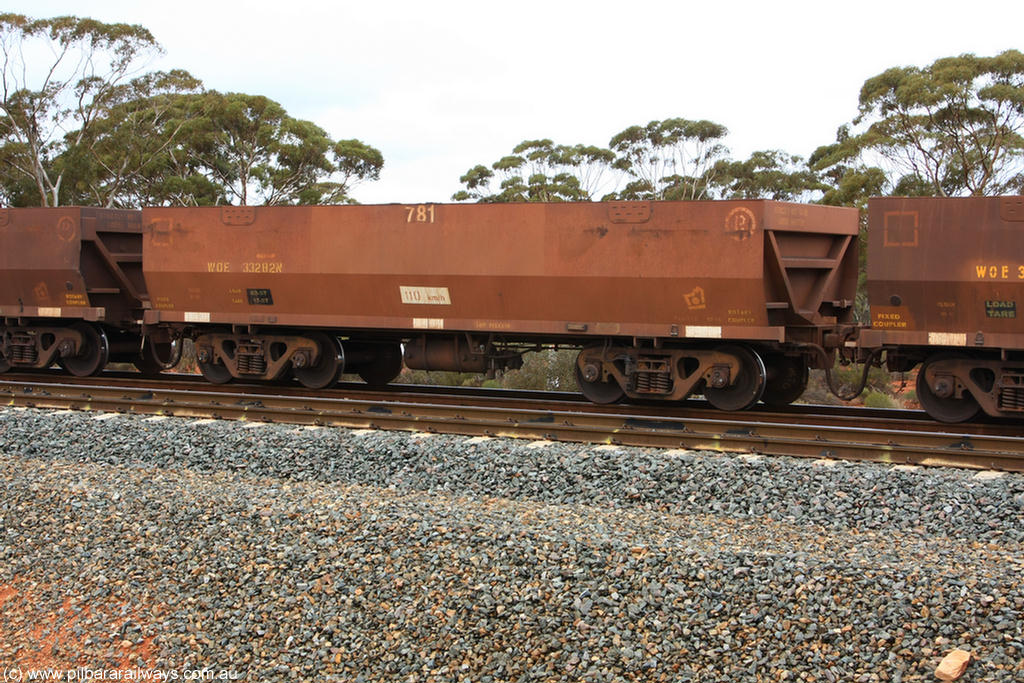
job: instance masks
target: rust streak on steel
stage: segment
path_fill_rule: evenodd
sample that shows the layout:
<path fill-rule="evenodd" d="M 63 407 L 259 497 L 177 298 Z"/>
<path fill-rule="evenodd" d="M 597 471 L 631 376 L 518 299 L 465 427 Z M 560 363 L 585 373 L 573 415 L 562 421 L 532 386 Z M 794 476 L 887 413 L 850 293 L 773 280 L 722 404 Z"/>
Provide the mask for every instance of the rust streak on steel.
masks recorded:
<path fill-rule="evenodd" d="M 993 434 L 965 431 L 935 431 L 933 423 L 924 423 L 925 429 L 914 429 L 914 421 L 891 423 L 888 428 L 850 424 L 828 419 L 810 424 L 774 420 L 759 414 L 724 416 L 717 412 L 699 416 L 673 417 L 638 406 L 598 410 L 584 404 L 507 399 L 500 405 L 459 405 L 433 400 L 430 395 L 403 395 L 399 399 L 351 392 L 343 395 L 280 395 L 276 387 L 246 386 L 214 390 L 181 389 L 180 383 L 147 381 L 135 385 L 50 381 L 39 382 L 0 380 L 0 397 L 5 405 L 109 411 L 345 427 L 424 431 L 667 448 L 686 448 L 724 452 L 754 452 L 763 454 L 1024 471 L 1024 437 L 1016 430 Z"/>

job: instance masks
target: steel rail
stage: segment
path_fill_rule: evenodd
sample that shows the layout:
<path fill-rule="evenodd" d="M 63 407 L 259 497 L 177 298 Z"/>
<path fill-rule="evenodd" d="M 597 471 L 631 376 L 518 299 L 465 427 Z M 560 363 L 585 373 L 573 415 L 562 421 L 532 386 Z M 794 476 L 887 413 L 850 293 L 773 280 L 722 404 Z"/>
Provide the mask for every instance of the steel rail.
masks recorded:
<path fill-rule="evenodd" d="M 642 417 L 691 418 L 724 418 L 729 420 L 798 423 L 828 422 L 857 426 L 919 431 L 949 432 L 949 426 L 934 421 L 921 410 L 883 409 L 843 405 L 796 404 L 773 410 L 762 405 L 740 413 L 728 413 L 713 408 L 704 400 L 694 399 L 668 404 L 662 401 L 604 406 L 591 403 L 575 392 L 427 385 L 392 384 L 385 387 L 371 388 L 361 382 L 341 383 L 329 389 L 311 390 L 293 383 L 235 382 L 225 385 L 210 384 L 199 376 L 169 373 L 152 378 L 133 372 L 121 373 L 107 372 L 98 377 L 77 378 L 56 371 L 43 373 L 7 374 L 2 377 L 11 381 L 92 385 L 99 382 L 106 386 L 175 388 L 210 392 L 233 393 L 254 391 L 284 396 L 335 398 L 356 398 L 362 400 L 425 402 L 441 404 L 502 406 L 517 408 L 542 402 L 554 409 L 620 414 L 625 411 Z M 1024 433 L 1024 424 L 982 415 L 980 420 L 958 425 L 956 431 L 971 435 L 988 434 L 1013 436 Z"/>
<path fill-rule="evenodd" d="M 155 382 L 164 387 L 236 393 L 250 388 L 287 396 L 356 397 L 367 399 L 420 401 L 428 399 L 433 402 L 462 404 L 484 402 L 493 405 L 501 404 L 516 408 L 522 400 L 542 401 L 586 408 L 591 411 L 622 412 L 624 403 L 602 406 L 587 401 L 579 392 L 434 385 L 396 384 L 372 388 L 361 382 L 342 382 L 329 389 L 313 390 L 302 387 L 293 382 L 235 382 L 225 385 L 211 384 L 198 375 L 166 373 L 154 378 L 141 375 L 136 372 L 105 372 L 97 377 L 78 378 L 59 371 L 39 371 L 28 373 L 6 373 L 2 378 L 11 381 L 91 385 L 99 382 L 106 386 L 149 387 Z M 772 410 L 760 405 L 739 415 L 758 415 L 759 419 L 770 421 L 845 420 L 854 423 L 869 424 L 873 421 L 918 423 L 921 430 L 928 424 L 939 430 L 943 426 L 933 421 L 922 411 L 899 409 L 883 409 L 838 405 L 793 404 L 782 409 Z M 664 415 L 670 417 L 706 416 L 709 410 L 716 416 L 733 415 L 713 408 L 703 399 L 692 398 L 675 404 L 654 400 L 629 404 L 649 415 Z M 1004 429 L 1008 421 L 982 416 L 982 420 L 962 426 L 966 429 Z"/>
<path fill-rule="evenodd" d="M 674 448 L 912 464 L 1024 471 L 1024 436 L 1018 426 L 997 430 L 928 425 L 924 430 L 916 420 L 866 424 L 833 418 L 808 422 L 781 419 L 777 414 L 738 413 L 730 414 L 692 410 L 679 417 L 643 406 L 595 406 L 574 401 L 540 401 L 532 399 L 503 399 L 490 406 L 486 400 L 467 404 L 436 399 L 428 394 L 400 394 L 332 391 L 313 396 L 277 391 L 281 388 L 255 385 L 226 387 L 140 379 L 111 384 L 104 378 L 67 382 L 48 377 L 43 383 L 5 377 L 0 380 L 0 398 L 6 405 L 343 427 L 398 430 L 664 448 Z"/>

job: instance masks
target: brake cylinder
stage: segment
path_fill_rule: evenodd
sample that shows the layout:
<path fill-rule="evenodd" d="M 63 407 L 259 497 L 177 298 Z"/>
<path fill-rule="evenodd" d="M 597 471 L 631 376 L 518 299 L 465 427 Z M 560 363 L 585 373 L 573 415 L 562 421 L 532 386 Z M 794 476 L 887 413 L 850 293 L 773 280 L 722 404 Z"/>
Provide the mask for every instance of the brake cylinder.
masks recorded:
<path fill-rule="evenodd" d="M 465 339 L 460 337 L 440 338 L 419 337 L 405 344 L 404 359 L 405 365 L 411 369 L 430 371 L 441 371 L 482 373 L 487 370 L 487 357 L 482 351 L 474 353 Z"/>

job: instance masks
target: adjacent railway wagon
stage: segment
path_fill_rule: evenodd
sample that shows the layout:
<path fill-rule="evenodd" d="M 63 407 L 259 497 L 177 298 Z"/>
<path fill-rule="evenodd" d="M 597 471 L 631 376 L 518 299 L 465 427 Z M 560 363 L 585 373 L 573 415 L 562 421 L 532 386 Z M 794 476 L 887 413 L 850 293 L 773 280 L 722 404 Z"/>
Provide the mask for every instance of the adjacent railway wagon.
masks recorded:
<path fill-rule="evenodd" d="M 1004 197 L 934 198 L 877 198 L 869 201 L 868 279 L 867 290 L 871 312 L 871 328 L 860 332 L 859 345 L 865 349 L 885 349 L 887 365 L 893 370 L 908 370 L 921 362 L 916 394 L 924 409 L 936 419 L 951 422 L 968 420 L 981 410 L 992 416 L 1024 416 L 1024 319 L 1017 302 L 1024 302 L 1024 196 Z"/>
<path fill-rule="evenodd" d="M 147 328 L 170 327 L 194 337 L 202 373 L 214 383 L 242 377 L 276 379 L 291 371 L 307 387 L 329 386 L 343 370 L 359 372 L 371 384 L 390 381 L 404 365 L 417 369 L 486 372 L 519 366 L 523 351 L 550 343 L 582 347 L 576 370 L 583 394 L 596 402 L 610 402 L 622 397 L 678 399 L 701 392 L 717 407 L 742 410 L 760 399 L 785 404 L 803 392 L 809 367 L 832 361 L 821 349 L 834 347 L 849 322 L 856 286 L 857 213 L 851 209 L 762 201 L 456 205 L 143 209 L 143 257 L 151 305 L 144 315 Z"/>
<path fill-rule="evenodd" d="M 0 372 L 12 367 L 45 369 L 56 362 L 75 375 L 89 375 L 101 371 L 109 360 L 135 362 L 145 368 L 153 369 L 141 356 L 143 311 L 148 301 L 143 271 L 141 214 L 137 211 L 70 207 L 62 208 L 0 209 Z"/>

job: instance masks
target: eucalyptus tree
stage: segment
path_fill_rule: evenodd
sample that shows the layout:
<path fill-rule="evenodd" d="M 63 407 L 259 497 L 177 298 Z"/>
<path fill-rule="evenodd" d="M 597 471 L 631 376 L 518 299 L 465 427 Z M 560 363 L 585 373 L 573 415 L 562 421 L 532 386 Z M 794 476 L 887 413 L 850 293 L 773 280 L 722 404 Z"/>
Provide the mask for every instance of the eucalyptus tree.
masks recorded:
<path fill-rule="evenodd" d="M 323 129 L 311 122 L 291 117 L 280 104 L 264 96 L 210 91 L 196 97 L 205 116 L 194 120 L 184 139 L 181 152 L 221 190 L 229 203 L 244 205 L 338 203 L 350 200 L 348 193 L 360 181 L 377 179 L 384 162 L 380 151 L 357 140 L 333 141 Z"/>
<path fill-rule="evenodd" d="M 109 24 L 86 18 L 65 16 L 48 19 L 34 19 L 18 14 L 0 13 L 0 49 L 3 61 L 0 77 L 0 161 L 7 194 L 29 185 L 34 188 L 33 203 L 45 206 L 60 205 L 69 158 L 77 158 L 76 149 L 88 135 L 94 122 L 118 95 L 119 87 L 140 73 L 143 66 L 162 51 L 150 32 L 141 26 L 119 23 Z"/>
<path fill-rule="evenodd" d="M 721 142 L 728 133 L 726 126 L 705 120 L 690 120 L 682 118 L 671 118 L 662 121 L 654 120 L 643 126 L 639 125 L 631 126 L 612 137 L 609 146 L 616 155 L 614 166 L 628 176 L 630 180 L 616 196 L 623 199 L 669 199 L 688 200 L 709 198 L 717 162 L 727 157 L 728 150 Z"/>
<path fill-rule="evenodd" d="M 722 159 L 715 164 L 710 184 L 717 199 L 766 199 L 790 201 L 812 201 L 831 188 L 812 171 L 802 157 L 777 150 L 756 151 L 746 160 Z"/>
<path fill-rule="evenodd" d="M 588 201 L 597 198 L 609 175 L 615 154 L 607 149 L 579 144 L 573 145 L 559 145 L 548 139 L 525 140 L 514 147 L 511 154 L 503 157 L 490 166 L 476 165 L 459 179 L 466 187 L 452 196 L 456 201 L 475 200 L 481 202 L 521 202 Z M 491 188 L 492 181 L 497 181 L 497 188 Z"/>
<path fill-rule="evenodd" d="M 84 133 L 72 132 L 67 137 L 71 139 L 61 157 L 69 175 L 68 198 L 76 203 L 104 206 L 121 206 L 126 207 L 165 203 L 196 205 L 209 202 L 196 200 L 194 188 L 189 198 L 182 197 L 169 201 L 163 194 L 169 190 L 167 175 L 180 175 L 174 155 L 183 143 L 192 121 L 206 115 L 203 110 L 194 106 L 191 96 L 201 93 L 202 83 L 185 71 L 176 70 L 169 72 L 151 72 L 113 89 L 107 105 L 96 117 Z"/>
<path fill-rule="evenodd" d="M 1010 49 L 993 57 L 978 57 L 972 54 L 942 58 L 925 67 L 893 67 L 867 80 L 860 91 L 858 114 L 849 125 L 841 127 L 835 143 L 819 148 L 812 156 L 813 167 L 836 175 L 837 186 L 847 185 L 846 196 L 859 185 L 873 188 L 880 172 L 885 178 L 886 193 L 945 196 L 1020 193 L 1024 188 L 1024 53 Z"/>
<path fill-rule="evenodd" d="M 316 186 L 321 193 L 317 200 L 323 203 L 332 203 L 351 202 L 349 194 L 353 187 L 363 182 L 378 180 L 384 164 L 384 158 L 380 150 L 357 139 L 343 139 L 332 143 L 329 153 L 334 168 L 330 179 L 320 181 Z"/>

